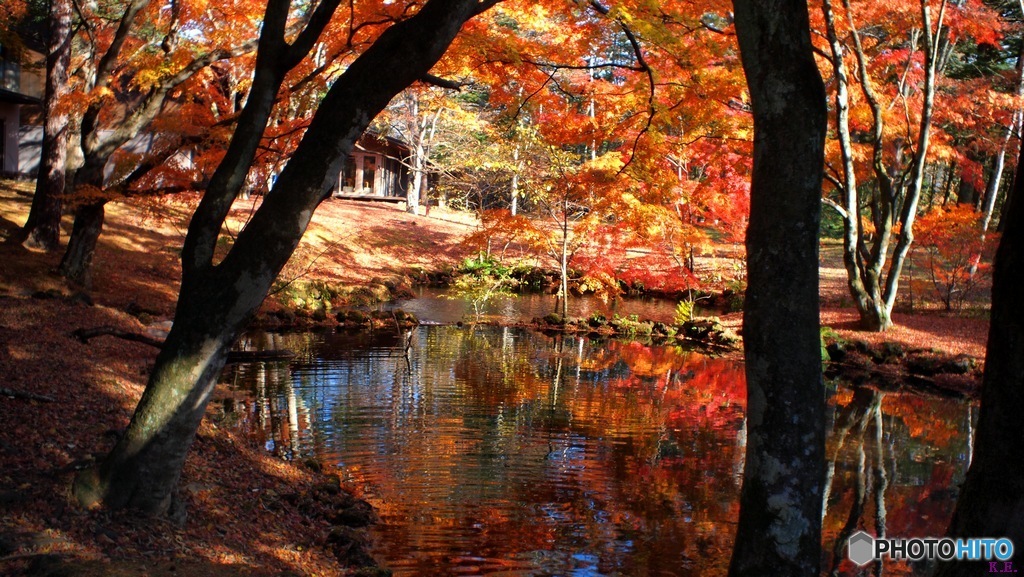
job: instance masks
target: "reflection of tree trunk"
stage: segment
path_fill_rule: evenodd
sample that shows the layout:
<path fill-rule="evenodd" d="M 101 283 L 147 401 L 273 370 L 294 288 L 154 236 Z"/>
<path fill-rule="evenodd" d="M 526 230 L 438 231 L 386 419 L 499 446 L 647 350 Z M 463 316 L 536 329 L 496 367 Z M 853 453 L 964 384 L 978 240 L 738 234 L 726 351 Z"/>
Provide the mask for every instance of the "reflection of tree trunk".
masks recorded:
<path fill-rule="evenodd" d="M 557 405 L 559 392 L 563 377 L 563 370 L 564 360 L 563 356 L 564 346 L 564 335 L 558 335 L 556 338 L 556 346 L 555 348 L 556 362 L 555 370 L 552 382 L 552 389 L 550 403 L 552 410 Z"/>
<path fill-rule="evenodd" d="M 882 394 L 876 392 L 875 401 L 871 409 L 871 413 L 874 430 L 874 474 L 875 496 L 875 525 L 877 537 L 884 537 L 886 533 L 886 522 L 887 514 L 885 502 L 885 495 L 889 483 L 885 459 L 885 446 L 883 442 L 883 426 L 881 408 L 881 402 Z M 881 570 L 881 562 L 876 569 Z"/>
<path fill-rule="evenodd" d="M 847 437 L 851 429 L 862 420 L 857 403 L 853 402 L 849 407 L 845 408 L 832 435 L 834 447 L 826 469 L 826 478 L 825 487 L 823 493 L 823 519 L 827 515 L 830 496 L 834 478 L 835 466 L 838 460 Z"/>
<path fill-rule="evenodd" d="M 294 459 L 299 456 L 299 425 L 298 402 L 293 384 L 289 380 L 284 383 L 285 392 L 287 396 L 289 435 L 289 446 L 291 453 L 291 458 Z"/>
<path fill-rule="evenodd" d="M 256 396 L 257 409 L 256 407 L 257 422 L 262 432 L 266 435 L 272 438 L 273 430 L 271 427 L 271 417 L 268 396 L 267 398 L 266 374 L 262 363 L 253 366 L 258 367 L 255 378 L 257 387 Z"/>
<path fill-rule="evenodd" d="M 866 467 L 866 457 L 864 447 L 864 440 L 862 436 L 857 443 L 857 453 L 858 457 L 856 473 L 856 481 L 854 491 L 854 500 L 846 523 L 840 532 L 833 547 L 832 569 L 830 573 L 830 577 L 838 577 L 840 564 L 844 558 L 848 539 L 857 528 L 864 511 L 865 505 L 869 491 Z"/>
<path fill-rule="evenodd" d="M 973 455 L 975 436 L 975 408 L 973 404 L 968 407 L 966 427 L 967 433 L 967 465 L 969 468 L 973 461 Z"/>
<path fill-rule="evenodd" d="M 841 427 L 836 433 L 838 438 L 828 470 L 832 472 L 848 434 L 855 429 L 857 464 L 853 502 L 845 524 L 836 539 L 833 548 L 831 577 L 839 576 L 840 563 L 845 559 L 848 539 L 860 527 L 868 525 L 863 521 L 868 498 L 874 495 L 874 524 L 876 536 L 884 537 L 886 511 L 884 494 L 888 486 L 888 477 L 885 466 L 885 452 L 881 404 L 884 394 L 876 390 L 861 387 L 854 390 L 854 397 L 844 416 Z M 873 453 L 869 470 L 866 448 L 867 440 L 866 436 L 869 425 L 874 429 L 871 446 Z M 875 563 L 876 575 L 881 575 L 882 563 Z M 829 475 L 829 489 L 833 479 Z"/>

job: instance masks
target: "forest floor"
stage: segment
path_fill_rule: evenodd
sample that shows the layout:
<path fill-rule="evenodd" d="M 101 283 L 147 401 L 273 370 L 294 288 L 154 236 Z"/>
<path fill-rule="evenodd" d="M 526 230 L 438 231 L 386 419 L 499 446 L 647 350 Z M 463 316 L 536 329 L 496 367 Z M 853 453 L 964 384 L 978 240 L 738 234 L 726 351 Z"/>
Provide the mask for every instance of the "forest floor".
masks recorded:
<path fill-rule="evenodd" d="M 198 199 L 182 197 L 156 203 L 111 203 L 95 260 L 92 284 L 87 293 L 67 286 L 54 271 L 61 255 L 30 252 L 8 240 L 26 219 L 32 184 L 0 180 L 0 371 L 6 378 L 0 385 L 0 553 L 0 574 L 165 576 L 176 575 L 339 575 L 343 570 L 344 546 L 327 542 L 339 505 L 328 471 L 271 457 L 242 433 L 206 418 L 191 451 L 179 486 L 190 516 L 183 524 L 102 511 L 82 510 L 68 491 L 76 472 L 107 452 L 126 425 L 143 389 L 157 350 L 147 345 L 103 335 L 82 343 L 72 331 L 103 326 L 134 333 L 156 332 L 173 316 L 180 272 L 178 257 L 189 214 Z M 462 241 L 476 228 L 473 220 L 461 214 L 434 210 L 426 216 L 414 217 L 389 204 L 328 200 L 315 214 L 313 224 L 281 278 L 360 286 L 460 262 L 476 250 Z M 984 297 L 971 305 L 976 312 L 962 316 L 940 312 L 936 304 L 918 300 L 914 313 L 897 313 L 895 328 L 883 335 L 855 332 L 856 314 L 850 306 L 837 246 L 825 244 L 822 251 L 822 322 L 845 337 L 874 342 L 887 341 L 983 358 L 988 324 Z M 699 258 L 698 276 L 735 269 L 743 247 L 723 244 L 714 255 Z M 254 201 L 239 201 L 233 210 L 223 248 L 252 212 Z M 735 313 L 721 317 L 727 326 L 739 327 L 741 316 Z"/>

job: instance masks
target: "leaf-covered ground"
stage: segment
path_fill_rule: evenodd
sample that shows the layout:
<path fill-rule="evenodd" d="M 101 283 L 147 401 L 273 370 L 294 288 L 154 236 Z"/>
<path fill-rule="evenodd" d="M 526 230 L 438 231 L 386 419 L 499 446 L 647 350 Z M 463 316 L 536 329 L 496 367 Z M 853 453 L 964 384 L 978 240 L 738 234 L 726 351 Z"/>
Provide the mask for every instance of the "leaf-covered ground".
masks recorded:
<path fill-rule="evenodd" d="M 97 252 L 92 286 L 87 300 L 53 273 L 60 255 L 34 254 L 7 240 L 24 221 L 29 207 L 31 185 L 0 181 L 0 375 L 0 500 L 0 575 L 19 574 L 33 568 L 40 575 L 64 562 L 62 575 L 338 575 L 343 567 L 324 546 L 329 527 L 329 505 L 318 498 L 326 478 L 304 467 L 268 456 L 249 440 L 209 419 L 202 426 L 179 485 L 190 515 L 182 526 L 120 513 L 82 510 L 72 499 L 68 489 L 76 471 L 107 452 L 126 425 L 140 396 L 156 351 L 150 346 L 103 335 L 84 344 L 70 334 L 77 329 L 105 326 L 141 334 L 172 318 L 179 276 L 178 253 L 194 198 L 182 197 L 153 205 L 110 204 L 107 223 Z M 435 212 L 428 217 L 412 217 L 393 206 L 332 200 L 317 210 L 311 229 L 281 277 L 357 285 L 415 268 L 432 269 L 459 261 L 473 250 L 462 242 L 473 229 L 472 220 L 455 214 Z M 897 327 L 883 336 L 853 332 L 856 315 L 848 306 L 841 266 L 832 250 L 824 250 L 822 271 L 823 321 L 848 338 L 896 340 L 910 347 L 936 348 L 951 353 L 983 357 L 987 322 L 984 314 L 962 317 L 934 312 L 896 315 Z M 239 200 L 221 244 L 226 249 L 255 204 Z M 705 267 L 732 269 L 737 247 L 725 247 L 720 253 L 729 258 L 703 259 Z M 722 320 L 738 327 L 740 315 L 732 314 Z"/>

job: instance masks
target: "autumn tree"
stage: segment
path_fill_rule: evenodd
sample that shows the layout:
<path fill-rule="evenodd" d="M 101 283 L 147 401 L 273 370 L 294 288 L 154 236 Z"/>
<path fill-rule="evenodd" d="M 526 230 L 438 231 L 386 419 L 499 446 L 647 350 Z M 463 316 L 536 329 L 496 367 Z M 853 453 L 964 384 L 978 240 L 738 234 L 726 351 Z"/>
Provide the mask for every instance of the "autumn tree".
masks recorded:
<path fill-rule="evenodd" d="M 989 260 L 991 253 L 989 246 L 995 246 L 990 235 L 987 239 L 983 226 L 984 216 L 971 206 L 957 205 L 947 209 L 937 208 L 922 216 L 919 223 L 919 249 L 914 259 L 919 268 L 923 270 L 947 311 L 962 310 L 964 304 L 972 295 L 980 283 L 988 267 L 981 259 Z"/>
<path fill-rule="evenodd" d="M 968 3 L 954 6 L 942 0 L 935 11 L 928 0 L 921 0 L 914 10 L 900 4 L 854 6 L 849 0 L 842 0 L 841 11 L 829 0 L 823 0 L 822 8 L 835 90 L 835 130 L 840 160 L 827 175 L 840 198 L 838 202 L 826 196 L 825 200 L 844 219 L 843 258 L 852 295 L 864 330 L 883 331 L 889 328 L 903 270 L 914 238 L 914 227 L 925 182 L 926 165 L 932 141 L 937 92 L 943 68 L 950 56 L 958 34 L 973 33 L 970 10 L 984 11 Z M 886 34 L 866 34 L 864 28 L 877 25 L 885 26 Z"/>
<path fill-rule="evenodd" d="M 735 50 L 728 4 L 712 3 L 698 9 L 683 3 L 621 3 L 577 2 L 558 10 L 547 5 L 525 12 L 499 7 L 490 14 L 492 42 L 480 51 L 474 73 L 502 79 L 492 84 L 488 105 L 497 110 L 509 158 L 503 165 L 511 213 L 549 221 L 537 227 L 552 233 L 560 229 L 588 241 L 566 251 L 571 261 L 580 250 L 597 254 L 575 262 L 594 266 L 588 272 L 614 280 L 611 252 L 623 254 L 626 243 L 649 244 L 660 259 L 675 264 L 667 276 L 685 277 L 693 267 L 693 255 L 705 245 L 707 228 L 741 235 L 746 223 L 749 165 L 750 112 L 740 98 L 744 81 L 735 64 Z M 564 172 L 582 184 L 574 194 L 575 217 L 554 222 L 550 201 L 572 187 L 565 183 L 554 186 L 544 176 L 550 149 L 576 157 Z M 599 184 L 586 180 L 586 163 L 613 161 L 620 165 Z M 632 234 L 607 234 L 585 223 L 607 218 L 608 227 Z M 522 230 L 524 219 L 503 219 L 511 234 Z M 637 261 L 635 280 L 644 284 L 644 266 Z M 609 252 L 607 240 L 616 244 Z M 561 268 L 560 256 L 553 263 Z"/>
<path fill-rule="evenodd" d="M 812 53 L 807 4 L 798 0 L 771 3 L 736 0 L 736 30 L 754 118 L 754 149 L 750 218 L 747 236 L 748 285 L 744 306 L 744 343 L 746 364 L 748 437 L 739 523 L 729 572 L 730 576 L 816 576 L 820 573 L 822 500 L 825 471 L 825 399 L 821 368 L 818 312 L 818 233 L 825 133 L 827 128 L 824 87 Z"/>
<path fill-rule="evenodd" d="M 493 149 L 488 111 L 479 105 L 481 88 L 465 80 L 447 80 L 467 77 L 464 71 L 450 64 L 437 72 L 445 77 L 434 76 L 402 92 L 373 124 L 371 130 L 385 136 L 396 137 L 410 148 L 409 158 L 401 159 L 409 175 L 406 197 L 407 212 L 420 215 L 430 188 L 442 178 L 456 181 L 467 178 L 467 174 L 501 162 Z M 486 186 L 484 181 L 473 181 L 469 187 Z"/>
<path fill-rule="evenodd" d="M 254 43 L 244 40 L 254 32 L 244 15 L 245 3 L 221 5 L 216 12 L 205 10 L 203 3 L 173 2 L 170 11 L 144 0 L 132 0 L 115 17 L 102 11 L 86 15 L 79 35 L 85 38 L 84 56 L 74 77 L 82 79 L 84 85 L 76 88 L 84 95 L 81 116 L 75 120 L 80 128 L 79 147 L 81 159 L 71 178 L 75 217 L 70 239 L 59 269 L 69 280 L 88 285 L 91 262 L 102 229 L 106 203 L 116 196 L 118 175 L 111 178 L 107 171 L 112 157 L 160 115 L 176 90 L 212 63 L 251 51 Z M 182 28 L 203 28 L 203 35 L 183 34 Z"/>
<path fill-rule="evenodd" d="M 296 37 L 288 35 L 291 4 L 288 0 L 270 0 L 263 18 L 253 85 L 226 154 L 190 224 L 182 254 L 182 284 L 173 327 L 152 369 L 146 390 L 123 437 L 103 462 L 76 478 L 75 493 L 83 503 L 103 503 L 113 508 L 130 507 L 157 514 L 169 512 L 184 459 L 226 359 L 226 354 L 265 297 L 274 279 L 294 251 L 315 209 L 334 189 L 341 164 L 370 122 L 402 90 L 427 75 L 466 22 L 495 3 L 472 0 L 430 0 L 408 14 L 408 6 L 381 6 L 395 10 L 326 93 L 295 151 L 261 205 L 222 261 L 214 262 L 214 251 L 223 222 L 251 163 L 284 76 L 308 54 L 339 3 L 325 2 L 317 5 Z"/>
<path fill-rule="evenodd" d="M 49 23 L 43 105 L 43 137 L 35 193 L 29 215 L 20 235 L 27 247 L 49 251 L 55 250 L 59 246 L 60 226 L 66 178 L 67 149 L 72 129 L 64 100 L 69 91 L 69 70 L 72 48 L 72 4 L 70 0 L 51 0 L 49 7 Z"/>

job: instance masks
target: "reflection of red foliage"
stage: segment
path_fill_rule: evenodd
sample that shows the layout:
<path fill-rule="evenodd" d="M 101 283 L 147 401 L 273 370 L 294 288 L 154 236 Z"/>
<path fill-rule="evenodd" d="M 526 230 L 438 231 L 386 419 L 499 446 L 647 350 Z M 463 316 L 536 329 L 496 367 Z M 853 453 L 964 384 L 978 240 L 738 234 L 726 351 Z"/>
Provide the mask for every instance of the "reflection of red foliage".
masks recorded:
<path fill-rule="evenodd" d="M 945 448 L 955 439 L 962 438 L 962 429 L 965 417 L 961 406 L 950 403 L 939 404 L 930 399 L 916 395 L 904 394 L 888 394 L 884 397 L 882 407 L 885 414 L 898 417 L 906 426 L 911 438 L 918 439 L 936 448 Z M 949 411 L 944 414 L 936 412 L 945 410 Z"/>
<path fill-rule="evenodd" d="M 709 358 L 695 353 L 681 355 L 675 347 L 649 346 L 635 342 L 625 343 L 611 342 L 607 348 L 615 353 L 628 365 L 633 376 L 629 383 L 639 382 L 637 377 L 657 379 L 657 387 L 663 391 L 663 403 L 671 408 L 665 421 L 670 429 L 692 428 L 695 424 L 719 430 L 733 429 L 742 416 L 746 405 L 745 375 L 742 366 L 733 361 Z"/>

